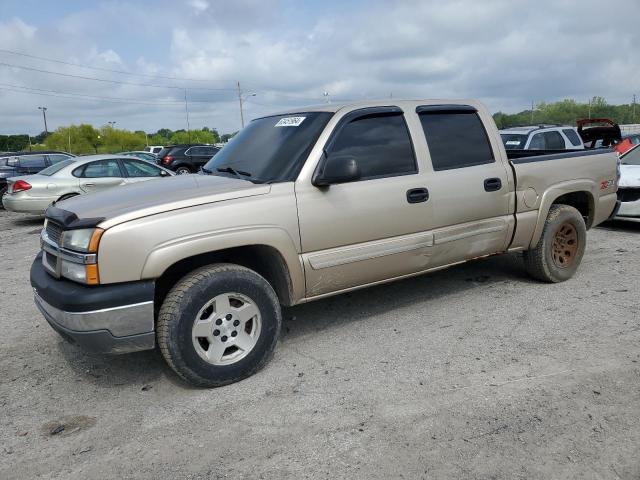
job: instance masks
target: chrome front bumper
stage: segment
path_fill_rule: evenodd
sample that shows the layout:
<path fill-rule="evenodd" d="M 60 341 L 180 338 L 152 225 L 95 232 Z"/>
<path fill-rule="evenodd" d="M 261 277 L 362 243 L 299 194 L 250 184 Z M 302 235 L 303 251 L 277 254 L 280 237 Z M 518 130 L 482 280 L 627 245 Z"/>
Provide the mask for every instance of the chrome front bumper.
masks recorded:
<path fill-rule="evenodd" d="M 152 301 L 97 310 L 78 312 L 67 312 L 52 306 L 42 299 L 34 289 L 34 298 L 36 305 L 54 330 L 58 332 L 63 338 L 88 350 L 99 353 L 124 353 L 155 348 L 154 315 L 154 306 Z"/>

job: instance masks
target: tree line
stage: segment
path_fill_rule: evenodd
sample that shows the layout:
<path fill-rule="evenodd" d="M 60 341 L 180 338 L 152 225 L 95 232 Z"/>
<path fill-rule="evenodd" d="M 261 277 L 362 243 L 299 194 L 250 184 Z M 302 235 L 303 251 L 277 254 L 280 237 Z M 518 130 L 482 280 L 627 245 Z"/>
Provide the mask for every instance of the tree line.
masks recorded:
<path fill-rule="evenodd" d="M 44 131 L 37 136 L 21 135 L 0 135 L 0 151 L 26 151 L 51 150 L 64 151 L 75 154 L 115 153 L 124 151 L 141 150 L 148 145 L 165 145 L 187 143 L 202 143 L 213 144 L 227 141 L 236 133 L 220 135 L 215 129 L 210 129 L 206 126 L 201 129 L 187 131 L 183 129 L 174 131 L 167 129 L 161 129 L 152 134 L 142 131 L 131 131 L 123 129 L 118 129 L 108 125 L 98 128 L 88 124 L 60 127 L 47 135 Z"/>
<path fill-rule="evenodd" d="M 526 110 L 513 114 L 498 112 L 492 115 L 499 129 L 519 126 L 543 124 L 560 124 L 575 125 L 578 119 L 593 118 L 608 118 L 620 124 L 634 124 L 640 122 L 640 107 L 635 104 L 609 105 L 603 97 L 593 97 L 590 101 L 583 103 L 570 99 L 550 103 L 542 102 L 538 103 L 533 110 Z"/>

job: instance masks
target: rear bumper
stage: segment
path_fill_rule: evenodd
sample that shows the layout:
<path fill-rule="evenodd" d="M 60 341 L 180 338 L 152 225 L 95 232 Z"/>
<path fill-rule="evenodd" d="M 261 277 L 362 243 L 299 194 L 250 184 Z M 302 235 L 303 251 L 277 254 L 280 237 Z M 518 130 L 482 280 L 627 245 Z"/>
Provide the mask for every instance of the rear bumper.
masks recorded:
<path fill-rule="evenodd" d="M 632 202 L 620 202 L 620 207 L 616 214 L 616 218 L 622 218 L 627 217 L 636 218 L 640 218 L 640 200 Z"/>
<path fill-rule="evenodd" d="M 20 213 L 43 214 L 47 208 L 56 198 L 42 198 L 38 197 L 36 198 L 11 194 L 5 194 L 2 198 L 3 205 L 6 210 Z"/>
<path fill-rule="evenodd" d="M 39 254 L 33 264 L 31 270 L 31 283 L 34 289 L 34 298 L 36 305 L 52 328 L 68 341 L 93 352 L 102 353 L 124 353 L 155 348 L 154 317 L 154 281 L 145 281 L 90 287 L 66 280 L 54 278 L 45 271 Z"/>

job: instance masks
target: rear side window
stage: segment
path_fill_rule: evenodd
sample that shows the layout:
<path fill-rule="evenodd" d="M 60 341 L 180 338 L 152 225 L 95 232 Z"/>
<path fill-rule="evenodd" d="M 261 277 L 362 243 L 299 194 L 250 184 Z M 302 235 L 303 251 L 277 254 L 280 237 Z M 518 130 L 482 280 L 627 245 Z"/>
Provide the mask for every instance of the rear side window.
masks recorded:
<path fill-rule="evenodd" d="M 580 146 L 582 143 L 580 138 L 575 130 L 571 129 L 562 129 L 563 132 L 573 146 Z"/>
<path fill-rule="evenodd" d="M 118 163 L 115 159 L 102 160 L 89 163 L 73 171 L 74 176 L 82 178 L 99 178 L 118 177 L 122 177 L 122 174 L 118 165 Z"/>
<path fill-rule="evenodd" d="M 543 133 L 545 140 L 546 145 L 546 149 L 553 150 L 561 150 L 566 148 L 564 140 L 562 136 L 559 132 L 555 131 L 551 131 Z"/>
<path fill-rule="evenodd" d="M 37 169 L 35 168 L 44 169 L 46 166 L 46 164 L 44 155 L 33 155 L 31 156 L 23 156 L 19 158 L 18 166 L 24 168 Z"/>
<path fill-rule="evenodd" d="M 419 113 L 420 119 L 429 150 L 433 167 L 435 171 L 468 167 L 478 165 L 493 163 L 494 159 L 492 150 L 484 127 L 479 117 L 475 111 L 439 111 L 435 110 Z"/>
<path fill-rule="evenodd" d="M 379 114 L 361 117 L 354 119 L 341 129 L 331 149 L 331 156 L 353 157 L 357 160 L 361 173 L 361 180 L 409 174 L 417 172 L 416 162 L 410 137 L 404 118 L 402 114 Z"/>

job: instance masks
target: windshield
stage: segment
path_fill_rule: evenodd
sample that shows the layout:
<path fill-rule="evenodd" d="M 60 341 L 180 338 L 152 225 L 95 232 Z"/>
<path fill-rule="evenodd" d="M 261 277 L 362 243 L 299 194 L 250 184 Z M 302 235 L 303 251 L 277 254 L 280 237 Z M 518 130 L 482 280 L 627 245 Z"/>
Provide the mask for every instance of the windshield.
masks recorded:
<path fill-rule="evenodd" d="M 48 167 L 42 170 L 37 174 L 41 175 L 50 176 L 56 173 L 65 167 L 73 163 L 76 159 L 67 159 L 69 160 L 64 160 Z"/>
<path fill-rule="evenodd" d="M 640 147 L 636 147 L 624 154 L 621 158 L 621 163 L 627 165 L 640 165 Z"/>
<path fill-rule="evenodd" d="M 524 149 L 528 136 L 529 135 L 517 134 L 501 134 L 502 139 L 505 149 L 509 150 Z"/>
<path fill-rule="evenodd" d="M 206 174 L 238 177 L 258 183 L 269 183 L 295 180 L 307 156 L 321 132 L 333 114 L 328 112 L 308 112 L 259 118 L 253 121 L 237 135 L 206 164 L 203 169 Z"/>

